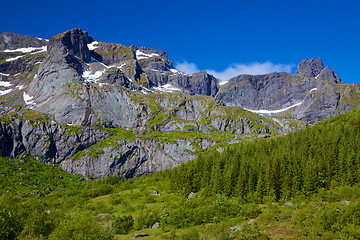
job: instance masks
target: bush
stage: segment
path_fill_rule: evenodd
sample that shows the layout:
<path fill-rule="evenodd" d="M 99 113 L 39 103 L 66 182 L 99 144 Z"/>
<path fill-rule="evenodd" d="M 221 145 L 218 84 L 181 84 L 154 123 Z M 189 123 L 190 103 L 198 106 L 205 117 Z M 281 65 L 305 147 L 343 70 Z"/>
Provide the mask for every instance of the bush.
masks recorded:
<path fill-rule="evenodd" d="M 4 209 L 0 209 L 0 239 L 15 239 L 17 231 L 18 232 L 19 232 L 20 226 L 16 220 L 15 216 L 9 211 Z"/>
<path fill-rule="evenodd" d="M 132 216 L 130 214 L 129 216 L 117 217 L 116 217 L 114 222 L 112 223 L 112 227 L 115 233 L 120 234 L 126 234 L 133 228 L 134 224 L 134 220 Z"/>
<path fill-rule="evenodd" d="M 48 240 L 67 240 L 71 239 L 82 240 L 113 240 L 113 235 L 105 230 L 104 228 L 97 224 L 95 219 L 91 216 L 87 215 L 76 215 L 78 216 L 73 216 L 69 219 L 63 219 L 60 223 L 50 235 Z"/>
<path fill-rule="evenodd" d="M 144 228 L 148 228 L 150 227 L 157 222 L 160 222 L 160 214 L 155 210 L 149 210 L 145 209 L 141 211 L 141 212 L 138 219 L 137 220 L 137 224 L 136 229 L 140 230 L 140 229 Z"/>

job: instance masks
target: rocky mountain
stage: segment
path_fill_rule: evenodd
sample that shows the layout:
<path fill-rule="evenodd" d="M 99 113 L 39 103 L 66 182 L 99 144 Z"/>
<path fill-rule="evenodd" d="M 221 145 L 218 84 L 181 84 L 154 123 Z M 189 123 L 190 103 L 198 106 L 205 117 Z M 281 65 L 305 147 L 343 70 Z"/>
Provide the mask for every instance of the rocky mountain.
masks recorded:
<path fill-rule="evenodd" d="M 117 174 L 129 177 L 136 176 L 171 167 L 194 158 L 200 152 L 224 147 L 228 144 L 286 133 L 329 118 L 340 113 L 348 112 L 357 107 L 360 101 L 359 85 L 342 83 L 338 75 L 328 67 L 324 67 L 321 59 L 308 59 L 300 62 L 296 74 L 286 73 L 272 73 L 264 75 L 241 75 L 220 84 L 219 80 L 206 72 L 201 72 L 190 75 L 182 73 L 174 68 L 165 51 L 149 48 L 99 42 L 80 29 L 73 29 L 45 40 L 33 37 L 11 33 L 0 33 L 0 68 L 1 154 L 10 157 L 16 157 L 22 154 L 31 154 L 40 161 L 60 164 L 62 168 L 71 173 L 78 173 L 88 177 L 97 177 Z"/>

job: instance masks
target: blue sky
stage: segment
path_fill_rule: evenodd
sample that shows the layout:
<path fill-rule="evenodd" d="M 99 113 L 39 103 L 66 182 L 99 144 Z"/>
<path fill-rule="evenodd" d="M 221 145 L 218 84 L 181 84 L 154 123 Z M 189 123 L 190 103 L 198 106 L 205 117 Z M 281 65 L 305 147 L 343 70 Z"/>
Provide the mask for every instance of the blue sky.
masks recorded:
<path fill-rule="evenodd" d="M 74 0 L 50 1 L 25 1 L 13 0 L 2 2 L 0 32 L 8 31 L 46 38 L 75 27 L 88 31 L 89 35 L 100 41 L 150 47 L 165 50 L 175 66 L 185 71 L 207 70 L 219 77 L 224 78 L 240 73 L 258 73 L 272 71 L 286 71 L 295 72 L 296 66 L 302 59 L 314 57 L 322 58 L 325 65 L 329 65 L 346 83 L 360 83 L 360 0 L 331 1 L 314 0 L 290 1 L 277 0 L 251 1 L 202 1 L 155 1 L 140 0 L 118 1 L 78 1 Z"/>

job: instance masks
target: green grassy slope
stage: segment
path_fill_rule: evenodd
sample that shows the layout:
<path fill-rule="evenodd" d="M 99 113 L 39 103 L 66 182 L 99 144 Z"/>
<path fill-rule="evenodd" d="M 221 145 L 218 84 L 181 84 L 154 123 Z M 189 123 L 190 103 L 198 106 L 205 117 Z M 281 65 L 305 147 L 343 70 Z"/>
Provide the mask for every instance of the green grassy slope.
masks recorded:
<path fill-rule="evenodd" d="M 0 186 L 0 239 L 128 239 L 139 234 L 145 234 L 144 239 L 358 239 L 360 235 L 360 207 L 359 160 L 360 112 L 354 112 L 336 117 L 302 131 L 273 139 L 266 139 L 227 148 L 221 153 L 202 155 L 196 160 L 182 165 L 174 169 L 133 179 L 123 180 L 113 177 L 92 182 L 83 181 L 81 176 L 69 175 L 56 166 L 42 164 L 31 158 L 12 160 L 0 158 L 1 173 Z M 188 198 L 190 192 L 195 192 L 195 197 Z M 150 228 L 157 223 L 161 225 L 155 229 Z"/>

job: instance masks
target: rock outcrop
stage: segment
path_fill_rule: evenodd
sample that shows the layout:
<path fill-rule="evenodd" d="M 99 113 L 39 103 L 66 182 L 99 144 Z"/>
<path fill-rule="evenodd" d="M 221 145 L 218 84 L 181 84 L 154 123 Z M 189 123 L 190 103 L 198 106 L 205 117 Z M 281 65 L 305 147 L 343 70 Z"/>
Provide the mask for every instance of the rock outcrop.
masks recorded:
<path fill-rule="evenodd" d="M 109 135 L 107 131 L 103 131 L 99 129 L 78 128 L 74 129 L 69 127 L 65 127 L 51 121 L 18 119 L 5 119 L 0 122 L 0 151 L 1 155 L 13 158 L 21 156 L 23 154 L 29 154 L 35 157 L 40 161 L 44 162 L 59 163 L 77 153 L 108 137 Z"/>
<path fill-rule="evenodd" d="M 76 28 L 63 33 L 59 34 L 49 39 L 49 44 L 48 49 L 51 53 L 51 51 L 62 51 L 62 54 L 70 53 L 79 58 L 85 62 L 90 62 L 91 58 L 89 48 L 88 50 L 87 44 L 93 41 L 93 39 L 88 37 L 87 32 L 84 32 L 80 29 Z"/>
<path fill-rule="evenodd" d="M 322 59 L 318 58 L 309 58 L 311 59 L 306 59 L 301 61 L 298 65 L 297 69 L 296 74 L 302 75 L 308 77 L 315 77 L 319 75 L 321 71 L 324 67 L 323 62 L 322 64 Z"/>

